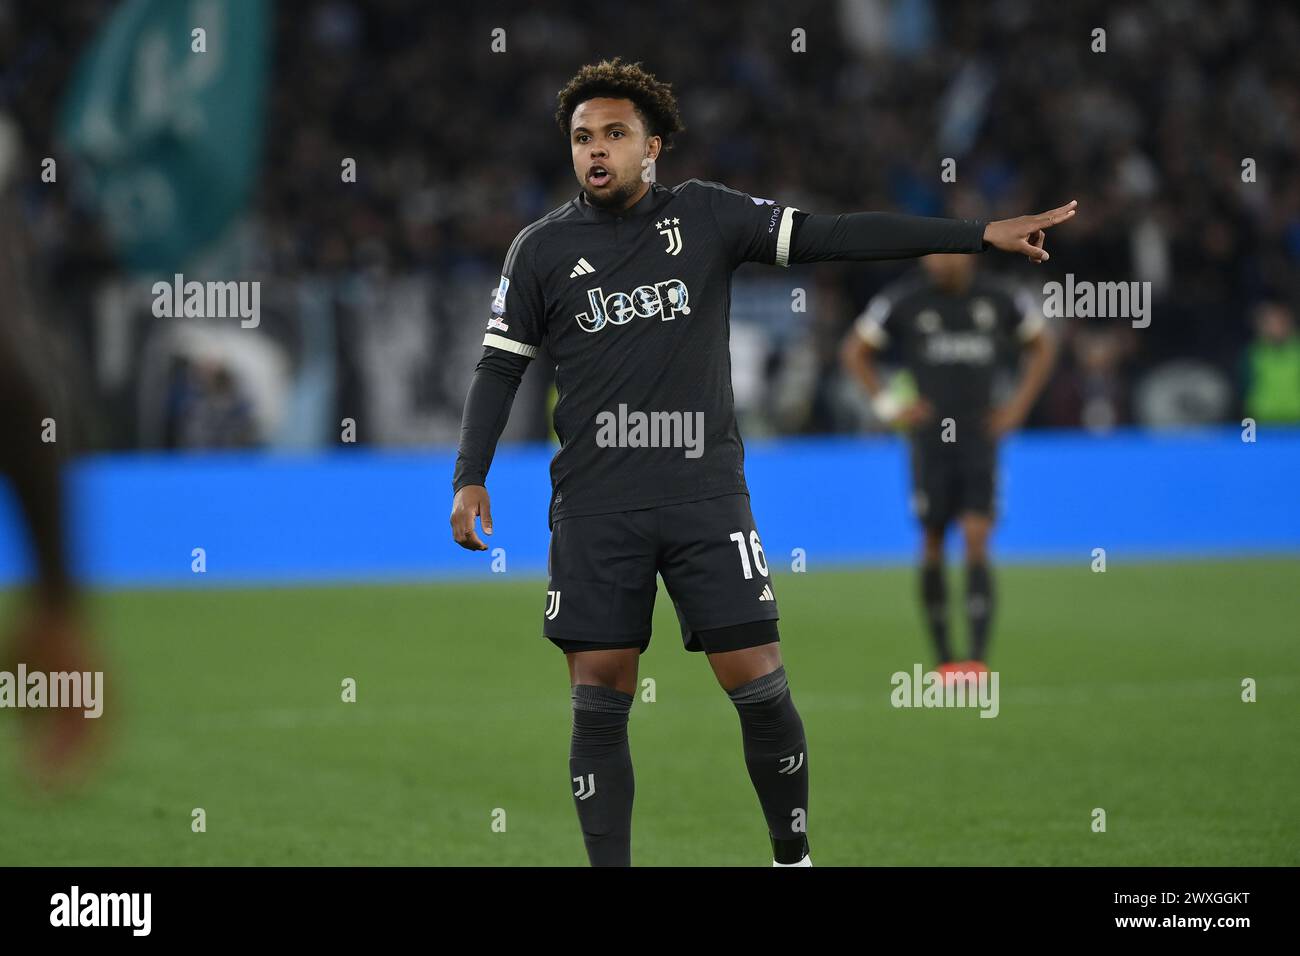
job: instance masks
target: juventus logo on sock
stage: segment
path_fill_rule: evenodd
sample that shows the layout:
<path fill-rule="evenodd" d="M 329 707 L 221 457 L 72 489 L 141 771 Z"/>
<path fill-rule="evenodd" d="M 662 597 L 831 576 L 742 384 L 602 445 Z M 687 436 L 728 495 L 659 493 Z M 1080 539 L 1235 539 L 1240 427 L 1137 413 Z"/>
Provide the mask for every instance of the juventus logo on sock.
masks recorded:
<path fill-rule="evenodd" d="M 596 788 L 594 777 L 594 772 L 586 774 L 586 777 L 578 776 L 571 779 L 578 785 L 574 795 L 578 800 L 584 800 L 594 795 Z"/>
<path fill-rule="evenodd" d="M 781 762 L 783 766 L 778 772 L 784 774 L 794 774 L 802 767 L 804 760 L 804 755 L 801 751 L 797 756 L 792 756 L 781 758 Z"/>

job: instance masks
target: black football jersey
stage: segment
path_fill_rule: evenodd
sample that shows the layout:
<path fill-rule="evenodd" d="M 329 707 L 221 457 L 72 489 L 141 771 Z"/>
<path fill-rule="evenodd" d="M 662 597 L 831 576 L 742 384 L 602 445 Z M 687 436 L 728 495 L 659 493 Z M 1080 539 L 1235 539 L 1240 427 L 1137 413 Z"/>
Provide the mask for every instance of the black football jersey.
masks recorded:
<path fill-rule="evenodd" d="M 992 405 L 995 376 L 999 367 L 1014 361 L 1024 343 L 1036 337 L 1044 327 L 1043 315 L 1031 296 L 990 277 L 976 273 L 969 287 L 959 295 L 944 291 L 923 272 L 892 283 L 871 300 L 854 325 L 859 336 L 878 350 L 892 353 L 914 377 L 918 393 L 934 407 L 936 418 L 915 430 L 914 438 L 926 445 L 952 444 L 955 451 L 988 443 L 984 423 Z M 942 442 L 945 418 L 954 421 L 956 442 Z"/>
<path fill-rule="evenodd" d="M 553 420 L 562 446 L 552 462 L 551 518 L 632 510 L 746 491 L 743 448 L 734 415 L 729 346 L 730 284 L 733 271 L 744 262 L 789 265 L 794 208 L 769 199 L 756 198 L 716 183 L 691 180 L 670 189 L 656 182 L 632 208 L 617 212 L 592 207 L 582 194 L 520 231 L 508 250 L 483 344 L 530 358 L 544 345 L 554 362 L 558 397 Z"/>

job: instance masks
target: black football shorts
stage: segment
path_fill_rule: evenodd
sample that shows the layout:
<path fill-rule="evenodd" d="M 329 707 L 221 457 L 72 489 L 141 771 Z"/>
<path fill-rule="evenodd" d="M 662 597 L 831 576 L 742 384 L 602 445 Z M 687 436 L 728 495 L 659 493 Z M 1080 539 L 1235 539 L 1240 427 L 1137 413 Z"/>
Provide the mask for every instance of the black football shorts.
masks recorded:
<path fill-rule="evenodd" d="M 977 452 L 958 453 L 948 448 L 939 449 L 923 443 L 913 443 L 911 451 L 912 477 L 912 510 L 923 527 L 945 528 L 963 513 L 971 513 L 994 517 L 996 488 L 997 458 L 995 449 L 982 449 Z"/>
<path fill-rule="evenodd" d="M 554 522 L 548 557 L 549 580 L 542 633 L 566 651 L 639 646 L 643 652 L 649 644 L 659 574 L 676 608 L 685 647 L 690 651 L 729 650 L 777 640 L 775 623 L 737 629 L 752 622 L 775 622 L 779 616 L 769 568 L 753 519 L 747 494 L 732 494 L 703 500 L 612 514 L 564 517 Z M 733 630 L 720 633 L 738 643 L 709 645 L 709 637 L 724 628 Z"/>

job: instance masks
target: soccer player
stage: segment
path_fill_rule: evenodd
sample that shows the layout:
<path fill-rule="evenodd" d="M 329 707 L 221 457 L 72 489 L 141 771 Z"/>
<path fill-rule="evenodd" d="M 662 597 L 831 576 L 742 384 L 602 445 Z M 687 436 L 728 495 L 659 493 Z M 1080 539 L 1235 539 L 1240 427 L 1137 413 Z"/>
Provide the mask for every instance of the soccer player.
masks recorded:
<path fill-rule="evenodd" d="M 990 245 L 1044 260 L 1042 230 L 1073 215 L 1072 207 L 1002 222 L 955 221 L 873 213 L 813 215 L 714 183 L 690 180 L 670 189 L 654 180 L 654 165 L 682 125 L 672 88 L 637 65 L 616 59 L 585 66 L 558 94 L 557 122 L 567 138 L 580 193 L 521 231 L 508 250 L 463 415 L 450 521 L 454 540 L 469 550 L 487 550 L 474 527 L 493 532 L 486 476 L 521 375 L 544 343 L 556 369 L 555 429 L 562 444 L 551 465 L 549 585 L 541 632 L 567 654 L 573 712 L 569 773 L 590 864 L 630 865 L 634 779 L 626 729 L 641 655 L 649 644 L 657 572 L 675 603 L 686 649 L 703 652 L 738 711 L 746 765 L 766 820 L 776 865 L 811 865 L 807 842 L 808 758 L 803 725 L 791 697 L 779 650 L 777 601 L 750 507 L 733 405 L 728 344 L 731 273 L 740 265 L 910 257 L 936 252 L 977 252 Z"/>
<path fill-rule="evenodd" d="M 85 672 L 97 669 L 82 606 L 81 590 L 70 574 L 65 532 L 64 473 L 58 444 L 42 441 L 42 421 L 52 413 L 49 397 L 20 347 L 19 315 L 30 303 L 24 284 L 26 244 L 15 202 L 4 195 L 5 170 L 0 169 L 0 477 L 7 478 L 32 549 L 34 577 L 26 605 L 7 626 L 4 641 L 0 643 L 0 670 L 14 671 L 20 662 L 35 672 Z M 87 770 L 96 745 L 94 720 L 86 720 L 82 711 L 70 708 L 51 708 L 40 712 L 24 711 L 23 732 L 26 770 L 33 781 L 47 788 L 71 785 Z"/>
<path fill-rule="evenodd" d="M 920 274 L 899 280 L 872 299 L 843 342 L 843 365 L 868 391 L 878 418 L 908 427 L 911 441 L 914 510 L 924 530 L 920 583 L 922 604 L 941 673 L 984 671 L 995 598 L 987 544 L 994 520 L 997 440 L 1022 424 L 1048 378 L 1054 349 L 1041 312 L 1029 296 L 1012 292 L 1002 283 L 976 274 L 975 260 L 971 256 L 945 254 L 924 257 Z M 947 597 L 943 560 L 946 531 L 956 520 L 964 536 L 969 660 L 956 662 L 949 639 Z M 891 347 L 915 381 L 918 398 L 906 404 L 883 386 L 875 361 L 877 352 Z M 1027 359 L 1016 389 L 1010 400 L 993 408 L 995 374 L 1002 358 L 1023 350 Z"/>

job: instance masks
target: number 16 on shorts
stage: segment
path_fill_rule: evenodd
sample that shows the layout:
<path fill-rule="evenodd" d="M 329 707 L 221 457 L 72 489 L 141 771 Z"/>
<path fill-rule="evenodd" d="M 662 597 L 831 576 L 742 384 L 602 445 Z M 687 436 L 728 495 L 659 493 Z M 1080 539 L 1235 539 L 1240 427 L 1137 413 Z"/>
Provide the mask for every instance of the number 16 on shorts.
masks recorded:
<path fill-rule="evenodd" d="M 736 543 L 740 558 L 744 579 L 753 579 L 753 569 L 757 569 L 759 573 L 765 578 L 769 576 L 769 570 L 759 538 L 757 530 L 749 532 L 748 551 L 744 531 L 736 531 L 729 536 L 732 541 Z M 753 561 L 751 566 L 750 551 L 752 551 Z"/>

